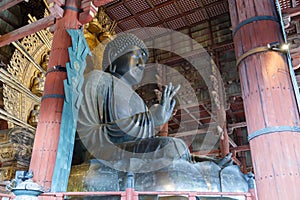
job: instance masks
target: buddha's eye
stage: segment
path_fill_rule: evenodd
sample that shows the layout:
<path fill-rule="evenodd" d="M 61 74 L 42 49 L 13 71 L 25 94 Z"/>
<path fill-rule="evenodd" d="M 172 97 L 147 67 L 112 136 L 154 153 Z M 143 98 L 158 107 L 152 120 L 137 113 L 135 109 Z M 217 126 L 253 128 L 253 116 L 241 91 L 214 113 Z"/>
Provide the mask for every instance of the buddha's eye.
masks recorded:
<path fill-rule="evenodd" d="M 133 53 L 132 58 L 133 58 L 137 60 L 139 59 L 138 55 L 134 54 Z"/>

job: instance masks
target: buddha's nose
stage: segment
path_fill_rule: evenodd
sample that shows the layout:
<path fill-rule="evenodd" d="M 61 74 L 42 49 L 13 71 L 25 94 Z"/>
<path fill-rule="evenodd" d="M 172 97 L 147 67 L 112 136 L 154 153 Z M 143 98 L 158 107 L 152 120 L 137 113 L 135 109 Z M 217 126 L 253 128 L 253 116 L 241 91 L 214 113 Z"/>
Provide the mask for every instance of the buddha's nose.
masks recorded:
<path fill-rule="evenodd" d="M 145 64 L 144 63 L 140 63 L 136 65 L 140 70 L 144 70 L 145 68 Z"/>

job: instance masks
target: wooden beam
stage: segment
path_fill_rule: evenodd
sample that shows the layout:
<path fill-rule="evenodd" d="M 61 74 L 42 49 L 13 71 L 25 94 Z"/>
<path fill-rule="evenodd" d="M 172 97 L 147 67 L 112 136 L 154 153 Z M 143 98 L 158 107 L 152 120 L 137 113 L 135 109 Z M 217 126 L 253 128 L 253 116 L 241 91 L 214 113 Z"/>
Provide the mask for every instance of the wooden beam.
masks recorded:
<path fill-rule="evenodd" d="M 0 47 L 2 47 L 9 44 L 14 41 L 18 40 L 28 35 L 32 34 L 48 27 L 54 24 L 55 23 L 55 19 L 53 16 L 49 16 L 32 23 L 20 28 L 15 30 L 0 37 Z"/>
<path fill-rule="evenodd" d="M 229 137 L 228 136 L 228 141 L 231 146 L 235 148 L 235 147 L 239 146 L 234 142 L 234 140 Z"/>
<path fill-rule="evenodd" d="M 287 8 L 282 10 L 283 15 L 284 14 L 288 14 L 292 17 L 297 16 L 295 15 L 299 15 L 300 9 L 300 8 L 298 5 L 297 7 Z"/>
<path fill-rule="evenodd" d="M 237 157 L 233 156 L 232 158 L 231 156 L 232 161 L 234 161 L 237 165 L 241 167 L 242 163 L 239 161 Z"/>
<path fill-rule="evenodd" d="M 16 22 L 16 21 L 13 20 L 2 14 L 0 14 L 0 19 L 7 23 L 9 26 L 13 27 L 13 29 L 19 28 L 18 27 L 18 26 Z"/>
<path fill-rule="evenodd" d="M 214 150 L 206 151 L 196 151 L 190 153 L 193 155 L 220 155 L 221 151 L 218 149 L 212 149 Z M 250 151 L 250 146 L 248 145 L 240 145 L 242 146 L 238 146 L 234 148 L 232 147 L 228 148 L 230 149 L 230 152 L 234 152 L 236 153 L 241 152 Z"/>
<path fill-rule="evenodd" d="M 201 134 L 205 134 L 212 131 L 216 132 L 216 126 L 217 125 L 213 124 L 209 127 L 201 128 L 200 130 L 200 128 L 196 130 L 194 130 L 182 132 L 171 134 L 168 135 L 171 137 L 175 137 L 179 138 L 189 136 L 197 135 Z"/>
<path fill-rule="evenodd" d="M 237 122 L 239 123 L 228 124 L 227 129 L 228 127 L 228 133 L 229 135 L 233 133 L 234 129 L 239 128 L 246 127 L 247 125 L 247 123 L 245 122 Z"/>
<path fill-rule="evenodd" d="M 0 12 L 1 12 L 10 8 L 11 7 L 12 7 L 17 4 L 24 1 L 25 0 L 4 0 L 0 1 Z"/>

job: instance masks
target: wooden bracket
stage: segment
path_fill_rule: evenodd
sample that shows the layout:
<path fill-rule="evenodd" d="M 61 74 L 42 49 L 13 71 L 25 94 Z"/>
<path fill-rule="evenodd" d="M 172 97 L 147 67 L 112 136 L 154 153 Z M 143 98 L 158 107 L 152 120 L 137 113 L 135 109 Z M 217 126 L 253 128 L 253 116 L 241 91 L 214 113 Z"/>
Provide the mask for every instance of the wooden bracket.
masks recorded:
<path fill-rule="evenodd" d="M 80 13 L 79 17 L 79 21 L 81 24 L 85 24 L 89 22 L 95 17 L 97 12 L 98 12 L 98 7 L 97 7 L 94 5 L 92 0 L 83 0 L 81 3 L 81 10 L 84 12 Z"/>
<path fill-rule="evenodd" d="M 104 5 L 113 1 L 114 0 L 93 0 L 93 4 L 97 7 L 99 7 Z"/>
<path fill-rule="evenodd" d="M 236 156 L 237 152 L 236 150 L 232 150 L 232 154 L 233 154 L 231 158 L 231 160 L 237 164 L 239 166 L 243 165 L 242 164 L 237 158 Z"/>
<path fill-rule="evenodd" d="M 98 12 L 98 7 L 106 4 L 110 2 L 112 2 L 112 0 L 82 0 L 81 3 L 81 9 L 82 11 L 79 16 L 79 21 L 81 24 L 85 24 L 89 22 L 95 17 L 97 12 Z M 63 7 L 65 4 L 65 0 L 47 0 L 51 14 L 56 18 L 58 18 L 58 19 L 63 17 L 64 11 Z"/>
<path fill-rule="evenodd" d="M 234 161 L 232 162 L 234 162 L 239 166 L 241 166 L 242 165 L 240 161 L 235 157 L 230 158 Z"/>
<path fill-rule="evenodd" d="M 47 0 L 47 2 L 48 4 L 53 3 L 54 3 L 60 6 L 64 6 L 65 4 L 65 0 Z"/>
<path fill-rule="evenodd" d="M 47 0 L 47 2 L 49 5 L 49 9 L 52 15 L 56 18 L 58 18 L 58 19 L 63 17 L 64 9 L 61 7 L 65 5 L 65 0 Z"/>

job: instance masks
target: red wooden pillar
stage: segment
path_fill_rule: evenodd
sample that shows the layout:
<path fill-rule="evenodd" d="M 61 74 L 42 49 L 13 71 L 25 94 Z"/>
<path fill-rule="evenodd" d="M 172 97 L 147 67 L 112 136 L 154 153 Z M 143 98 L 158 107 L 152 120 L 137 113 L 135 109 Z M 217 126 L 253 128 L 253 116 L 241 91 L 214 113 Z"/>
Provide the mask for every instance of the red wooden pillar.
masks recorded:
<path fill-rule="evenodd" d="M 293 89 L 288 68 L 287 59 L 284 53 L 267 50 L 265 48 L 268 43 L 283 41 L 277 16 L 275 5 L 273 0 L 229 0 L 229 7 L 233 29 L 235 50 L 237 60 L 242 59 L 238 66 L 241 83 L 246 118 L 251 150 L 258 195 L 258 199 L 263 200 L 279 200 L 285 199 L 294 200 L 299 199 L 300 171 L 300 135 L 297 129 L 299 126 L 299 117 Z M 243 58 L 242 56 L 250 50 L 255 51 Z"/>
<path fill-rule="evenodd" d="M 241 170 L 245 175 L 247 172 L 247 165 L 246 160 L 245 151 L 243 151 L 239 152 L 240 156 L 238 158 L 241 162 Z M 237 140 L 237 145 L 240 146 L 244 145 L 243 142 L 243 135 L 242 130 L 241 128 L 237 128 L 236 130 L 235 128 Z"/>
<path fill-rule="evenodd" d="M 55 28 L 52 46 L 46 79 L 44 93 L 42 100 L 40 111 L 39 121 L 36 133 L 30 166 L 30 169 L 33 170 L 34 175 L 33 179 L 46 190 L 50 189 L 54 167 L 56 159 L 56 153 L 58 145 L 63 104 L 64 100 L 64 93 L 63 80 L 66 79 L 66 73 L 65 66 L 69 59 L 67 48 L 71 46 L 71 37 L 67 34 L 66 29 L 78 29 L 80 25 L 78 18 L 78 12 L 80 4 L 80 0 L 66 0 L 65 5 L 65 10 L 62 18 L 58 19 L 55 25 Z"/>
<path fill-rule="evenodd" d="M 159 136 L 163 137 L 167 137 L 168 135 L 168 122 L 164 124 L 161 126 L 161 127 L 160 131 Z"/>
<path fill-rule="evenodd" d="M 223 137 L 220 138 L 220 145 L 221 157 L 223 158 L 230 153 L 229 148 L 229 144 L 228 135 L 226 127 L 226 125 L 225 123 L 223 130 Z"/>

